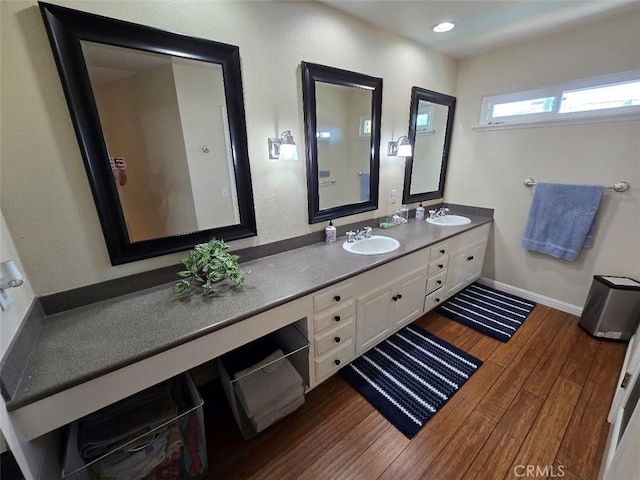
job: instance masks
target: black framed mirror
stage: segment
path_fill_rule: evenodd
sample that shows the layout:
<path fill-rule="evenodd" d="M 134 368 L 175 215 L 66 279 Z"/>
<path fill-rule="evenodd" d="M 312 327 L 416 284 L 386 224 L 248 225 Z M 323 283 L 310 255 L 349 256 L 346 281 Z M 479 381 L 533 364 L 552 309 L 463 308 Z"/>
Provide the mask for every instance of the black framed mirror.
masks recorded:
<path fill-rule="evenodd" d="M 413 86 L 411 93 L 411 100 L 409 122 L 409 138 L 413 148 L 413 157 L 406 157 L 403 193 L 403 203 L 410 203 L 435 199 L 443 198 L 447 166 L 451 140 L 456 101 L 455 97 Z"/>
<path fill-rule="evenodd" d="M 302 62 L 302 80 L 307 169 L 309 224 L 378 209 L 378 202 L 380 126 L 382 103 L 382 79 L 341 69 L 306 62 Z"/>
<path fill-rule="evenodd" d="M 257 235 L 248 151 L 239 47 L 183 35 L 40 2 L 40 7 L 82 155 L 111 262 L 115 265 L 184 250 L 215 237 L 228 241 Z"/>

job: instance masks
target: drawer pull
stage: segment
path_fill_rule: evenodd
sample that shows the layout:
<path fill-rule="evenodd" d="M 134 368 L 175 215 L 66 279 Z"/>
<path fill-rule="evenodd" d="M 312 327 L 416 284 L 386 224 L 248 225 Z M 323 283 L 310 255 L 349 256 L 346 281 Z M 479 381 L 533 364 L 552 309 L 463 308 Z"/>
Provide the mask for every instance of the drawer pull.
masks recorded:
<path fill-rule="evenodd" d="M 435 298 L 435 302 L 438 303 L 440 302 L 440 299 L 439 298 Z"/>
<path fill-rule="evenodd" d="M 473 260 L 474 258 L 474 256 L 468 256 L 467 259 L 469 261 Z"/>
<path fill-rule="evenodd" d="M 442 282 L 441 280 L 437 280 L 436 282 L 439 286 L 440 284 L 441 286 Z"/>
<path fill-rule="evenodd" d="M 334 339 L 336 343 L 339 343 L 341 340 L 342 339 L 338 336 L 337 335 Z"/>
<path fill-rule="evenodd" d="M 397 296 L 393 296 L 392 299 L 393 301 L 397 301 L 398 300 L 398 296 L 396 295 Z"/>
<path fill-rule="evenodd" d="M 443 264 L 439 264 L 438 267 L 438 268 L 443 269 L 444 267 L 444 265 Z"/>
<path fill-rule="evenodd" d="M 341 364 L 341 361 L 339 359 L 335 359 L 337 360 L 334 360 L 334 364 L 337 366 Z"/>
<path fill-rule="evenodd" d="M 445 254 L 446 252 L 446 250 L 444 249 L 440 249 L 440 251 L 438 251 L 442 254 Z"/>
<path fill-rule="evenodd" d="M 338 302 L 341 300 L 341 296 L 340 295 L 336 295 L 335 297 L 334 295 L 334 299 L 337 303 Z"/>
<path fill-rule="evenodd" d="M 338 315 L 337 314 L 334 318 L 336 322 L 339 322 L 341 319 L 342 318 Z"/>
<path fill-rule="evenodd" d="M 402 294 L 398 294 L 397 297 L 398 299 L 402 299 Z"/>

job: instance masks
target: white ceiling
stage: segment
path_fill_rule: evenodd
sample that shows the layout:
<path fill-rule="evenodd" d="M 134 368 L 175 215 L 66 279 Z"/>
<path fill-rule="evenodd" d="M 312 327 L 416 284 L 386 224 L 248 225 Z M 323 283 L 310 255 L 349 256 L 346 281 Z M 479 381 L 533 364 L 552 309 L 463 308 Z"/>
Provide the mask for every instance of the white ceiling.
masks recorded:
<path fill-rule="evenodd" d="M 458 58 L 467 57 L 572 27 L 592 22 L 610 16 L 640 8 L 640 0 L 468 0 L 318 0 L 324 3 L 377 26 L 407 37 L 417 42 Z M 431 28 L 442 21 L 456 22 L 456 28 L 450 32 L 435 34 Z"/>

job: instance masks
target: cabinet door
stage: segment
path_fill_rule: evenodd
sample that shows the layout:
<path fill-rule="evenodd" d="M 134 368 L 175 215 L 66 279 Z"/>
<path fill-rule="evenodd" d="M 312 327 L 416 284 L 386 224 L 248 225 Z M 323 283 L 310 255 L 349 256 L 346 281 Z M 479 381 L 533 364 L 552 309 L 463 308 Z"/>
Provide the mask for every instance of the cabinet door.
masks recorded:
<path fill-rule="evenodd" d="M 445 289 L 446 297 L 447 298 L 454 294 L 480 277 L 482 270 L 486 248 L 487 241 L 484 239 L 464 247 L 451 255 L 449 259 Z"/>
<path fill-rule="evenodd" d="M 468 247 L 465 251 L 466 256 L 465 258 L 466 262 L 464 267 L 465 271 L 465 285 L 470 284 L 481 276 L 484 259 L 484 256 L 486 248 L 486 241 L 480 241 Z"/>
<path fill-rule="evenodd" d="M 445 296 L 447 298 L 455 293 L 464 286 L 467 276 L 467 265 L 468 261 L 466 252 L 464 250 L 455 253 L 450 256 L 449 261 L 445 286 Z"/>
<path fill-rule="evenodd" d="M 394 316 L 394 325 L 397 327 L 403 326 L 419 317 L 423 313 L 424 301 L 423 302 L 426 284 L 426 271 L 422 269 L 416 272 L 413 272 L 401 278 L 396 285 L 396 293 L 391 297 L 394 302 L 393 308 Z"/>
<path fill-rule="evenodd" d="M 391 299 L 395 295 L 394 288 L 395 282 L 379 289 L 369 294 L 357 298 L 356 305 L 357 310 L 356 319 L 356 350 L 358 354 L 363 352 L 383 339 L 391 332 L 393 326 L 392 319 L 393 304 L 396 303 Z"/>

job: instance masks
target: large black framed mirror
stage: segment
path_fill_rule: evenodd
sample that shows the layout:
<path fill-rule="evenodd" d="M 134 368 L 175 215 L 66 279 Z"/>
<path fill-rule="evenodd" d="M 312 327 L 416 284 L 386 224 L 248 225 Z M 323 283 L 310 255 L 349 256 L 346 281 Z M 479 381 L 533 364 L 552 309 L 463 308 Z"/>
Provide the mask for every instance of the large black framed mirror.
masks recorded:
<path fill-rule="evenodd" d="M 403 203 L 410 203 L 435 199 L 443 198 L 447 166 L 451 140 L 456 101 L 456 97 L 413 86 L 411 93 L 411 98 L 409 122 L 409 139 L 413 147 L 413 157 L 406 157 L 403 193 Z"/>
<path fill-rule="evenodd" d="M 257 235 L 248 151 L 239 47 L 192 37 L 44 3 L 39 3 L 82 155 L 111 262 L 115 265 L 188 249 L 213 238 L 234 240 Z"/>
<path fill-rule="evenodd" d="M 341 69 L 306 62 L 302 62 L 302 81 L 306 150 L 309 223 L 314 223 L 378 209 L 378 202 L 380 126 L 382 103 L 382 79 Z"/>

